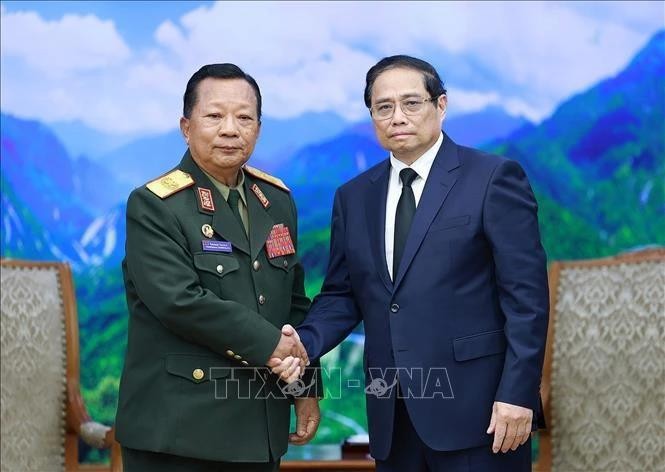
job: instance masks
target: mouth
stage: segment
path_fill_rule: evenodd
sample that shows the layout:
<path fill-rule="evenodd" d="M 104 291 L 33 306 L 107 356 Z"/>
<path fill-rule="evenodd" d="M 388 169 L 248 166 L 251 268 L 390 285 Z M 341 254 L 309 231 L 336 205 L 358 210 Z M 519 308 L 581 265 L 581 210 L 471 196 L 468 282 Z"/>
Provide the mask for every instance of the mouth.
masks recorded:
<path fill-rule="evenodd" d="M 400 133 L 395 133 L 390 135 L 390 138 L 398 138 L 411 136 L 415 133 L 402 132 L 398 132 Z"/>

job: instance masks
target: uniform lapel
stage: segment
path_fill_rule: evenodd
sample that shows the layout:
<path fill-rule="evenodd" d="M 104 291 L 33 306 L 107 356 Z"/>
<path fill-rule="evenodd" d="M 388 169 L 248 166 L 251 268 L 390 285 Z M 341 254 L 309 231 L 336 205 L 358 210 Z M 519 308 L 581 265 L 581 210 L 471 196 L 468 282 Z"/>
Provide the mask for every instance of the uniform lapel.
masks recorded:
<path fill-rule="evenodd" d="M 249 236 L 251 252 L 250 251 L 251 259 L 255 260 L 265 244 L 269 234 L 275 223 L 271 216 L 261 203 L 259 199 L 251 189 L 252 185 L 255 184 L 260 188 L 258 182 L 252 179 L 246 171 L 244 189 L 247 201 L 249 220 Z M 291 235 L 295 239 L 298 235 Z"/>
<path fill-rule="evenodd" d="M 394 290 L 396 291 L 404 277 L 432 222 L 455 183 L 457 179 L 457 170 L 460 164 L 457 152 L 457 147 L 444 133 L 444 140 L 432 165 L 411 226 L 398 272 L 394 277 Z"/>
<path fill-rule="evenodd" d="M 389 292 L 392 292 L 393 286 L 388 270 L 385 253 L 385 234 L 386 204 L 390 171 L 390 162 L 387 160 L 380 165 L 374 174 L 370 176 L 370 184 L 367 189 L 367 193 L 365 197 L 366 207 L 366 215 L 369 225 L 370 244 L 377 271 L 381 280 Z"/>
<path fill-rule="evenodd" d="M 243 228 L 234 216 L 228 204 L 207 176 L 201 170 L 193 160 L 188 150 L 180 163 L 180 169 L 190 174 L 196 183 L 192 187 L 200 212 L 212 215 L 212 226 L 214 231 L 227 241 L 231 242 L 233 247 L 248 254 L 250 253 L 248 241 Z M 198 189 L 200 187 L 207 189 L 211 191 L 214 207 L 214 211 L 207 210 L 202 207 Z"/>

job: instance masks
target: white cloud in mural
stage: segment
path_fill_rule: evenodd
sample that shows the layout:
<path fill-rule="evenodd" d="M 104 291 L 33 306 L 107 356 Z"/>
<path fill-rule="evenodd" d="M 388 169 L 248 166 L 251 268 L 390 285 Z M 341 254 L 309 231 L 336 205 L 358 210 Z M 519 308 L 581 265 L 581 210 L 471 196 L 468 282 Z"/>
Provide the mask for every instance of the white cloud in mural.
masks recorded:
<path fill-rule="evenodd" d="M 2 109 L 26 117 L 34 117 L 47 121 L 78 119 L 92 127 L 109 132 L 158 132 L 176 128 L 185 84 L 190 75 L 203 64 L 211 62 L 235 62 L 256 78 L 264 94 L 264 114 L 274 117 L 290 117 L 309 111 L 333 111 L 350 120 L 367 117 L 362 97 L 366 70 L 384 55 L 406 53 L 424 57 L 438 64 L 449 88 L 451 106 L 460 111 L 474 111 L 489 105 L 500 105 L 513 114 L 521 114 L 535 120 L 546 117 L 561 100 L 621 70 L 654 31 L 662 26 L 662 3 L 495 2 L 222 2 L 196 8 L 178 19 L 166 20 L 155 29 L 150 47 L 131 51 L 111 21 L 90 16 L 66 15 L 57 21 L 46 21 L 34 12 L 8 13 L 2 10 L 2 61 L 2 99 Z"/>
<path fill-rule="evenodd" d="M 3 6 L 0 24 L 0 49 L 2 56 L 15 57 L 22 59 L 28 65 L 40 73 L 56 77 L 69 73 L 103 68 L 120 63 L 130 57 L 131 53 L 129 48 L 117 31 L 112 21 L 102 20 L 92 15 L 77 15 L 69 14 L 56 21 L 46 21 L 33 11 L 8 13 Z"/>

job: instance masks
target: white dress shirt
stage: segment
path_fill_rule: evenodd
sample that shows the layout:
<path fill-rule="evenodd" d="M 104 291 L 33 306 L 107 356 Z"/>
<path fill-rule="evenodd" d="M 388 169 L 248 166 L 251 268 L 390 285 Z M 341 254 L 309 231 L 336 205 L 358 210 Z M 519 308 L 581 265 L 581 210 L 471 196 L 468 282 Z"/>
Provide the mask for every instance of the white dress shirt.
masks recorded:
<path fill-rule="evenodd" d="M 396 211 L 398 203 L 402 190 L 402 183 L 398 175 L 402 169 L 409 167 L 418 174 L 411 186 L 414 194 L 416 206 L 417 207 L 433 162 L 440 148 L 443 141 L 443 134 L 441 133 L 438 139 L 433 146 L 429 149 L 410 166 L 408 166 L 390 154 L 390 160 L 391 166 L 386 205 L 385 236 L 385 251 L 387 267 L 391 277 L 394 281 L 393 270 L 394 231 Z"/>

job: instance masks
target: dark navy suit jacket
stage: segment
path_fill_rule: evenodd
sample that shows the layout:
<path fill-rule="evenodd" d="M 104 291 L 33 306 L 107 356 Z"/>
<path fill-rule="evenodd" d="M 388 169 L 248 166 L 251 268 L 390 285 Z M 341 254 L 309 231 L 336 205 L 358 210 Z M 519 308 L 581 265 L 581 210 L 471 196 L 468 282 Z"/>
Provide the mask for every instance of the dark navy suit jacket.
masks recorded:
<path fill-rule="evenodd" d="M 532 408 L 535 420 L 541 413 L 539 391 L 548 321 L 548 294 L 546 258 L 540 239 L 536 202 L 526 175 L 518 163 L 457 145 L 446 134 L 434 161 L 416 211 L 400 267 L 393 283 L 388 272 L 385 254 L 385 213 L 390 166 L 387 159 L 340 187 L 336 192 L 332 216 L 329 266 L 322 290 L 298 331 L 311 358 L 318 358 L 341 342 L 361 320 L 365 330 L 365 368 L 370 450 L 375 459 L 386 459 L 391 447 L 395 397 L 400 391 L 413 424 L 421 439 L 432 449 L 445 451 L 475 447 L 490 443 L 493 438 L 487 432 L 494 400 Z"/>

